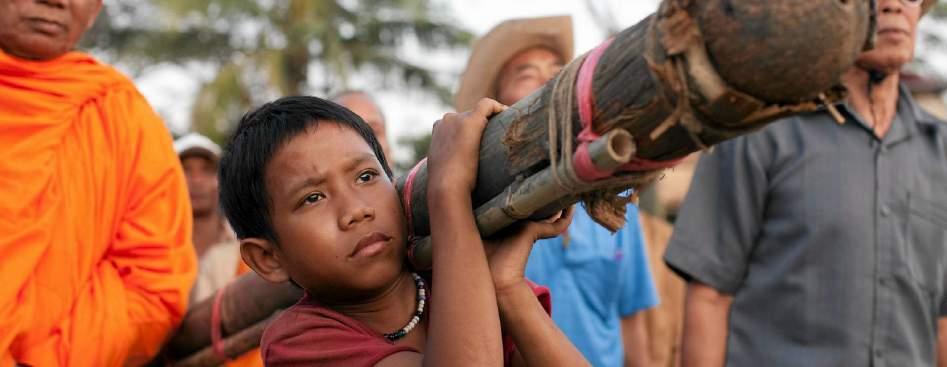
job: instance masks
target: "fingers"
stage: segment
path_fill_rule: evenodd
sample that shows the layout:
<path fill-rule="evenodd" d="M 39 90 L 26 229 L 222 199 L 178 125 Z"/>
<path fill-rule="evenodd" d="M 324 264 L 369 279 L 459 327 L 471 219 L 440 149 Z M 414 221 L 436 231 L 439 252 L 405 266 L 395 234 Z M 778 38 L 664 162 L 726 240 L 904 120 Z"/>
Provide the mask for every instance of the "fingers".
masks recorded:
<path fill-rule="evenodd" d="M 487 118 L 493 115 L 501 112 L 507 109 L 508 107 L 492 99 L 486 98 L 481 98 L 477 103 L 472 111 L 473 114 L 479 117 Z"/>
<path fill-rule="evenodd" d="M 571 223 L 573 217 L 575 206 L 576 205 L 572 205 L 568 207 L 564 209 L 563 208 L 562 214 L 560 218 Z"/>
<path fill-rule="evenodd" d="M 539 221 L 539 222 L 544 223 L 554 223 L 563 216 L 563 212 L 564 211 L 560 210 L 553 215 L 545 219 Z"/>
<path fill-rule="evenodd" d="M 572 221 L 573 207 L 570 206 L 551 217 L 541 221 L 531 222 L 527 225 L 527 230 L 533 233 L 535 238 L 541 239 L 558 236 L 567 230 Z"/>
<path fill-rule="evenodd" d="M 553 223 L 562 218 L 567 216 L 571 217 L 573 211 L 574 205 L 568 207 L 557 212 L 553 215 L 547 218 L 539 221 L 545 223 Z"/>
<path fill-rule="evenodd" d="M 559 218 L 554 222 L 549 224 L 550 228 L 550 232 L 552 232 L 552 236 L 556 236 L 565 232 L 571 224 L 572 220 L 572 214 L 573 212 L 570 206 L 570 208 L 564 210 Z"/>

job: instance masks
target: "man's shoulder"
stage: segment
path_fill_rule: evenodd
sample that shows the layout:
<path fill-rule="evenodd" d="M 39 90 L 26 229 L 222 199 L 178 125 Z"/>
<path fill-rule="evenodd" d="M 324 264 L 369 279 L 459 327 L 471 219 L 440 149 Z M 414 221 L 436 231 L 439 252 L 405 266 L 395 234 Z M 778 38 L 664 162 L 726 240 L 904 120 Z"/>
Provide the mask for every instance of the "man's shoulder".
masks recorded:
<path fill-rule="evenodd" d="M 87 53 L 77 51 L 73 51 L 63 56 L 63 63 L 69 65 L 69 69 L 73 71 L 89 84 L 97 86 L 100 94 L 111 90 L 133 90 L 137 92 L 137 88 L 132 79 L 112 65 L 104 62 Z"/>
<path fill-rule="evenodd" d="M 947 141 L 947 120 L 942 119 L 921 108 L 917 108 L 915 113 L 918 125 L 936 139 L 943 141 Z"/>

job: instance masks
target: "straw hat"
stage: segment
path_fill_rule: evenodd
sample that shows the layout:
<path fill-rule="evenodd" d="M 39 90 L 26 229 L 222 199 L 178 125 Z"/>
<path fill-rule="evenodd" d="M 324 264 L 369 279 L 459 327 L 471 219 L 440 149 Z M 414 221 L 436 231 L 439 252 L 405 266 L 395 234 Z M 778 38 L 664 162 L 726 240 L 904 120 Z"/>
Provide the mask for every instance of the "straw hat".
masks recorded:
<path fill-rule="evenodd" d="M 573 58 L 573 38 L 572 21 L 569 15 L 537 18 L 523 18 L 504 21 L 495 27 L 474 44 L 467 66 L 461 80 L 460 86 L 455 96 L 455 108 L 459 111 L 470 110 L 481 97 L 496 98 L 496 80 L 504 64 L 521 51 L 537 46 L 546 47 L 558 53 L 566 63 Z"/>

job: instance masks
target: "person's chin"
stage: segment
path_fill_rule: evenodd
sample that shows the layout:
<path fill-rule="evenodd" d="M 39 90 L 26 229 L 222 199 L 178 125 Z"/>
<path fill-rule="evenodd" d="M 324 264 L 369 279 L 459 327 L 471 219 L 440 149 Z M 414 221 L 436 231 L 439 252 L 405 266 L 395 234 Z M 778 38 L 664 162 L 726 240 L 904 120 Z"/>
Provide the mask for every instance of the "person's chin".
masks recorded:
<path fill-rule="evenodd" d="M 33 34 L 21 38 L 4 47 L 4 51 L 20 58 L 34 60 L 49 60 L 60 56 L 68 52 L 70 48 L 61 40 L 41 34 Z"/>
<path fill-rule="evenodd" d="M 352 279 L 358 284 L 357 287 L 365 291 L 370 293 L 387 289 L 395 282 L 404 270 L 403 263 L 386 259 L 377 259 L 377 261 L 359 268 L 355 275 L 358 279 Z"/>
<path fill-rule="evenodd" d="M 869 55 L 861 58 L 857 61 L 857 64 L 860 68 L 868 70 L 879 70 L 891 73 L 900 71 L 903 66 L 910 62 L 911 58 L 910 54 L 898 52 L 888 52 L 884 53 L 881 53 Z"/>

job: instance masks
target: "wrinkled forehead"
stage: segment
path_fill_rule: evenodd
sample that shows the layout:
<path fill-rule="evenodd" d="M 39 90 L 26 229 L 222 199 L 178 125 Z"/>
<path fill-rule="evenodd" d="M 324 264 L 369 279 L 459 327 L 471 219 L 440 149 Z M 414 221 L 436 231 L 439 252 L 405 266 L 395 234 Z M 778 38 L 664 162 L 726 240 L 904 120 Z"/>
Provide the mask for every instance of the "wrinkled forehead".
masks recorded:
<path fill-rule="evenodd" d="M 374 158 L 374 151 L 366 140 L 352 128 L 333 121 L 326 121 L 307 128 L 301 133 L 291 138 L 277 148 L 265 170 L 267 180 L 276 183 L 295 176 L 310 176 L 315 173 L 324 174 L 343 168 L 344 163 L 354 157 L 370 156 Z"/>

